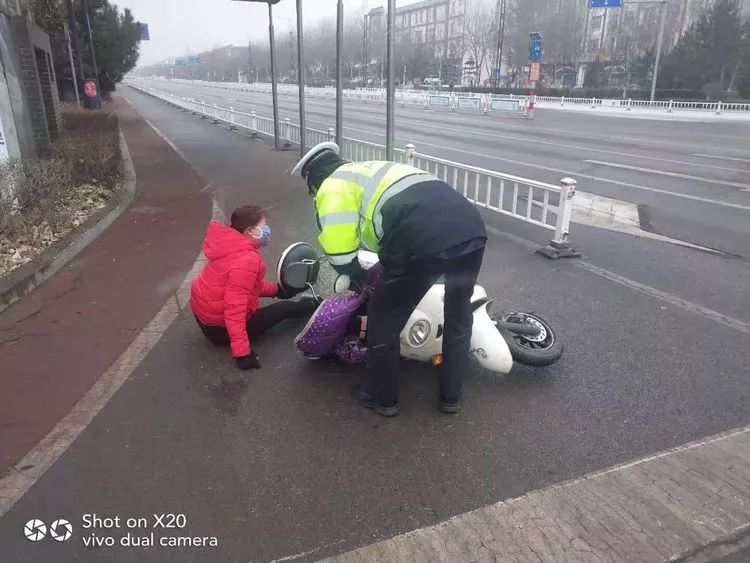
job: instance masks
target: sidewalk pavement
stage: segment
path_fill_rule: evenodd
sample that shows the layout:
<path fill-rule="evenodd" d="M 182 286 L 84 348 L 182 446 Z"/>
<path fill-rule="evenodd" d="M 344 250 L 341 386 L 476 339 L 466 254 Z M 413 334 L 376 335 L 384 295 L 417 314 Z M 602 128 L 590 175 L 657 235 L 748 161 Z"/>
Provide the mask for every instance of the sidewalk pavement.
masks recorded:
<path fill-rule="evenodd" d="M 211 210 L 210 196 L 200 191 L 204 185 L 197 173 L 120 97 L 115 96 L 114 103 L 136 170 L 138 194 L 128 210 L 103 234 L 55 276 L 0 315 L 0 462 L 0 475 L 4 474 L 61 420 L 126 348 L 175 290 L 193 265 Z"/>
<path fill-rule="evenodd" d="M 436 525 L 420 529 L 325 560 L 329 563 L 364 563 L 372 561 L 511 561 L 524 562 L 553 561 L 627 562 L 676 561 L 714 561 L 732 551 L 750 535 L 750 426 L 742 429 L 683 446 L 642 459 L 466 513 Z M 731 555 L 731 560 L 746 561 L 740 554 Z"/>

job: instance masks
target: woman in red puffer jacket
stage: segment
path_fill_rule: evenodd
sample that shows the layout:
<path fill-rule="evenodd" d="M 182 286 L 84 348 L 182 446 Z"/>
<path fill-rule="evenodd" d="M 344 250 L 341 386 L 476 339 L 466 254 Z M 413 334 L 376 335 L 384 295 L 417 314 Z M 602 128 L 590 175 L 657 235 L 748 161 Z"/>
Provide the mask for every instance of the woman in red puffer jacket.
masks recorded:
<path fill-rule="evenodd" d="M 264 211 L 256 206 L 246 206 L 236 209 L 231 215 L 231 227 L 215 221 L 209 223 L 202 250 L 208 261 L 200 275 L 191 285 L 190 304 L 197 321 L 205 335 L 216 345 L 230 344 L 232 354 L 241 370 L 261 368 L 256 352 L 251 350 L 251 340 L 285 319 L 305 316 L 311 314 L 316 305 L 313 299 L 304 299 L 297 302 L 278 302 L 259 309 L 259 297 L 278 297 L 286 300 L 295 294 L 287 293 L 276 283 L 265 281 L 266 265 L 258 250 L 270 242 L 270 229 L 266 223 Z"/>

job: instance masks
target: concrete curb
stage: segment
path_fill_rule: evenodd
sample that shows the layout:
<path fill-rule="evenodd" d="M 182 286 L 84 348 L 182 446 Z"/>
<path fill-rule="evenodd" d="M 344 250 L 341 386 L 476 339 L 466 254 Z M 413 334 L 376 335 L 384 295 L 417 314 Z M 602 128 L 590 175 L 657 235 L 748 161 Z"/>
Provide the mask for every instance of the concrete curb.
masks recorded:
<path fill-rule="evenodd" d="M 0 280 L 0 312 L 6 309 L 39 286 L 66 265 L 100 235 L 123 213 L 134 199 L 137 191 L 135 171 L 124 136 L 120 130 L 119 141 L 121 154 L 123 181 L 120 189 L 111 201 L 77 228 L 33 260 L 17 269 L 8 276 Z"/>

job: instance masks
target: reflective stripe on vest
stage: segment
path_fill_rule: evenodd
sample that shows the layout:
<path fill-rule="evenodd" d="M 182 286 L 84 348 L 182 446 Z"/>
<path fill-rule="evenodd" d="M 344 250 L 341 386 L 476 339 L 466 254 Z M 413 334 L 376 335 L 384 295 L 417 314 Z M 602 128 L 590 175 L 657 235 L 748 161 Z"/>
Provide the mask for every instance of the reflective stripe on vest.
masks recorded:
<path fill-rule="evenodd" d="M 382 236 L 382 218 L 380 211 L 383 203 L 392 196 L 417 183 L 434 179 L 435 177 L 421 170 L 405 165 L 388 162 L 375 162 L 354 163 L 345 165 L 336 170 L 330 177 L 336 180 L 353 183 L 360 187 L 362 191 L 359 213 L 359 222 L 358 226 L 361 243 L 366 249 L 377 252 L 379 248 L 379 241 Z M 374 170 L 371 176 L 365 173 Z M 320 224 L 323 226 L 323 217 Z M 393 189 L 397 190 L 391 195 Z M 349 215 L 350 220 L 354 219 Z"/>

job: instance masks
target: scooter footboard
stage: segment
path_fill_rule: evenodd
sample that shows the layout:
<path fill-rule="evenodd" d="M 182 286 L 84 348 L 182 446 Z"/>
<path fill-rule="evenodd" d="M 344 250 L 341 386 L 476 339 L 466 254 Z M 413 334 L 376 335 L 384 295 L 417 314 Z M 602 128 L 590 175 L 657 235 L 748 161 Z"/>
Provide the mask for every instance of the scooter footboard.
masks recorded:
<path fill-rule="evenodd" d="M 474 311 L 471 344 L 471 353 L 483 367 L 490 371 L 505 374 L 510 372 L 513 363 L 511 353 L 504 339 L 493 323 L 487 310 L 489 303 L 485 303 Z"/>

